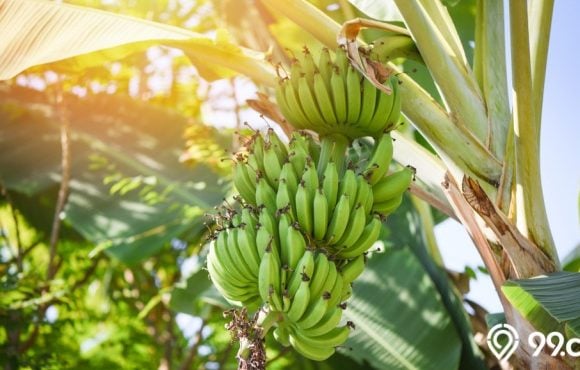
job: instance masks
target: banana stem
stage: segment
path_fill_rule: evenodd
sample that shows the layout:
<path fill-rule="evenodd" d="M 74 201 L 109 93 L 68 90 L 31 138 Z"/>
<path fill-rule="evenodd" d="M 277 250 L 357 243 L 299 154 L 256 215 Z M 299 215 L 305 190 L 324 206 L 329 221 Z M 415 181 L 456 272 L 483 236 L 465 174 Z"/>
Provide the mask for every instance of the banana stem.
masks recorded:
<path fill-rule="evenodd" d="M 272 311 L 260 310 L 258 318 L 256 322 L 256 327 L 260 329 L 260 333 L 259 337 L 264 338 L 273 325 L 281 320 L 279 312 Z"/>
<path fill-rule="evenodd" d="M 346 157 L 346 151 L 350 143 L 349 139 L 343 135 L 337 134 L 333 134 L 326 137 L 334 142 L 333 148 L 330 154 L 330 158 L 336 165 L 341 177 L 343 175 L 345 170 L 344 168 L 344 164 Z"/>

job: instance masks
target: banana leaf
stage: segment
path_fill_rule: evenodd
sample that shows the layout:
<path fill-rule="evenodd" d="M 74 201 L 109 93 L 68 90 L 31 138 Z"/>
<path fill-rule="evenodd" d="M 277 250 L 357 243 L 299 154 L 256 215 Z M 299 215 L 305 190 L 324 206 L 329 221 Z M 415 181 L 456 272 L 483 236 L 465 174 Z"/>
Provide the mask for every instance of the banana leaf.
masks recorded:
<path fill-rule="evenodd" d="M 97 246 L 94 253 L 102 250 L 126 263 L 137 263 L 160 251 L 169 242 L 187 232 L 198 235 L 205 230 L 203 213 L 222 200 L 225 189 L 218 176 L 206 167 L 189 168 L 179 163 L 181 138 L 186 122 L 185 117 L 132 100 L 104 95 L 80 99 L 68 94 L 65 98 L 71 134 L 71 170 L 70 193 L 64 213 L 64 222 Z M 21 200 L 36 203 L 36 213 L 42 207 L 54 210 L 55 195 L 61 176 L 60 122 L 54 108 L 44 93 L 24 88 L 12 87 L 0 91 L 0 181 L 9 191 L 19 193 Z M 50 234 L 50 216 L 41 229 Z"/>

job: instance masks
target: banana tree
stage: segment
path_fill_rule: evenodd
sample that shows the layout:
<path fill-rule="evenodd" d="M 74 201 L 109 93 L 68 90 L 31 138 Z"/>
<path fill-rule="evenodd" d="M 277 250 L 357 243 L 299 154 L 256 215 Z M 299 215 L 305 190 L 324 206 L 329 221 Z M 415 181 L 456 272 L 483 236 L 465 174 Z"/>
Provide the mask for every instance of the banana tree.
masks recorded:
<path fill-rule="evenodd" d="M 559 276 L 560 264 L 548 225 L 541 187 L 539 161 L 539 138 L 543 92 L 553 1 L 510 0 L 508 17 L 502 1 L 450 2 L 415 0 L 396 0 L 392 2 L 340 1 L 342 15 L 339 22 L 309 2 L 302 0 L 261 0 L 256 2 L 243 1 L 252 17 L 275 57 L 289 70 L 288 62 L 292 56 L 284 51 L 289 46 L 273 32 L 271 26 L 281 19 L 291 22 L 319 44 L 335 50 L 340 44 L 347 51 L 349 62 L 379 89 L 384 89 L 382 77 L 386 70 L 398 77 L 403 116 L 420 134 L 434 151 L 429 151 L 403 130 L 393 132 L 396 160 L 403 164 L 412 164 L 417 170 L 417 180 L 410 189 L 414 197 L 414 211 L 423 228 L 433 222 L 425 211 L 425 202 L 462 223 L 471 237 L 491 277 L 503 307 L 507 323 L 515 327 L 521 338 L 527 338 L 536 330 L 558 330 L 571 339 L 578 334 L 578 301 L 569 300 L 579 293 L 576 276 Z M 276 82 L 276 68 L 269 62 L 270 56 L 245 46 L 262 47 L 257 45 L 240 46 L 222 31 L 214 39 L 179 28 L 85 8 L 40 1 L 0 0 L 0 79 L 9 79 L 30 67 L 48 63 L 63 73 L 74 73 L 103 62 L 116 60 L 158 44 L 181 49 L 205 78 L 214 79 L 239 74 L 250 77 L 266 94 L 252 105 L 290 132 L 292 120 L 281 115 L 273 99 Z M 571 368 L 569 360 L 544 351 L 534 352 L 524 339 L 511 359 L 514 368 Z M 475 7 L 475 18 L 468 21 L 475 31 L 473 54 L 453 19 L 454 6 Z M 428 81 L 417 79 L 402 61 L 411 59 L 429 72 Z M 433 269 L 440 264 L 436 243 L 431 242 L 423 264 Z M 512 63 L 506 64 L 505 22 L 509 23 Z M 539 285 L 553 292 L 547 295 L 535 294 L 537 286 L 524 280 L 544 275 Z M 510 67 L 513 75 L 512 102 L 510 106 L 507 72 Z M 574 307 L 576 315 L 558 315 L 559 309 L 567 305 Z M 573 289 L 560 292 L 556 289 L 563 281 L 572 285 Z M 419 367 L 402 358 L 403 368 Z M 379 62 L 368 57 L 370 53 L 381 54 Z M 546 302 L 560 301 L 561 305 Z"/>

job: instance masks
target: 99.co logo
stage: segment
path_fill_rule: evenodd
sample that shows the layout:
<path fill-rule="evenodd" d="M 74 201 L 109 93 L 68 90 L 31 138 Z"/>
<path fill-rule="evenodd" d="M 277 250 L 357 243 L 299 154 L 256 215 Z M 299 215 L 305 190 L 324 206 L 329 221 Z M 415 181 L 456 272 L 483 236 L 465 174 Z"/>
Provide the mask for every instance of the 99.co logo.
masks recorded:
<path fill-rule="evenodd" d="M 528 337 L 527 343 L 534 351 L 532 356 L 536 357 L 543 351 L 546 346 L 552 349 L 550 355 L 554 357 L 561 356 L 580 357 L 580 338 L 571 338 L 567 340 L 561 332 L 552 332 L 546 335 L 540 332 L 532 332 Z M 488 333 L 487 340 L 488 346 L 490 350 L 500 361 L 509 359 L 517 349 L 520 343 L 519 336 L 515 328 L 508 324 L 503 323 L 493 326 Z"/>

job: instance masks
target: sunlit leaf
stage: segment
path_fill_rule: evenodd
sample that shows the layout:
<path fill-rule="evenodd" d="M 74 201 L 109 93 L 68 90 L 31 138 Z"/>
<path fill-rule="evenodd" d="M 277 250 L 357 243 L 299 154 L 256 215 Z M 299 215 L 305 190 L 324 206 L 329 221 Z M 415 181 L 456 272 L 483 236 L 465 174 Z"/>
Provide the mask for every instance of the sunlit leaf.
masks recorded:
<path fill-rule="evenodd" d="M 94 9 L 40 0 L 0 0 L 0 80 L 11 78 L 30 67 L 63 60 L 67 61 L 58 64 L 59 69 L 69 71 L 79 71 L 89 67 L 102 65 L 104 62 L 118 60 L 136 52 L 142 51 L 153 45 L 164 45 L 181 48 L 207 79 L 230 76 L 235 72 L 242 73 L 261 83 L 273 84 L 273 68 L 266 62 L 263 54 L 239 47 L 232 43 L 230 39 L 218 33 L 218 37 L 214 40 L 206 36 L 184 29 Z"/>
<path fill-rule="evenodd" d="M 368 16 L 375 19 L 385 21 L 404 21 L 396 6 L 393 0 L 349 0 L 349 2 L 360 10 Z"/>
<path fill-rule="evenodd" d="M 502 286 L 502 290 L 509 301 L 518 311 L 538 329 L 547 332 L 558 329 L 558 325 L 565 325 L 575 336 L 580 337 L 580 273 L 566 272 L 557 272 L 545 276 L 529 279 L 508 281 Z"/>
<path fill-rule="evenodd" d="M 173 239 L 187 231 L 195 235 L 205 232 L 203 213 L 223 199 L 223 189 L 218 183 L 218 177 L 205 167 L 188 168 L 178 162 L 182 133 L 186 125 L 185 119 L 179 115 L 126 98 L 103 96 L 93 97 L 83 100 L 67 95 L 66 99 L 71 127 L 71 170 L 70 193 L 65 211 L 65 221 L 87 239 L 98 246 L 96 252 L 103 250 L 126 263 L 136 263 L 156 253 Z M 61 171 L 60 160 L 59 122 L 54 121 L 55 113 L 44 94 L 25 89 L 14 88 L 0 95 L 0 144 L 3 153 L 0 157 L 0 180 L 8 189 L 30 195 L 44 193 L 58 186 Z M 111 188 L 116 182 L 142 175 L 142 184 L 126 194 L 111 194 Z M 48 197 L 48 223 L 45 230 L 49 235 L 52 203 L 55 198 Z M 108 185 L 103 182 L 106 177 L 113 179 Z"/>

